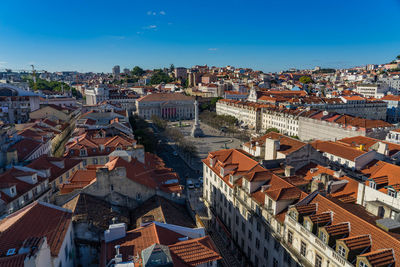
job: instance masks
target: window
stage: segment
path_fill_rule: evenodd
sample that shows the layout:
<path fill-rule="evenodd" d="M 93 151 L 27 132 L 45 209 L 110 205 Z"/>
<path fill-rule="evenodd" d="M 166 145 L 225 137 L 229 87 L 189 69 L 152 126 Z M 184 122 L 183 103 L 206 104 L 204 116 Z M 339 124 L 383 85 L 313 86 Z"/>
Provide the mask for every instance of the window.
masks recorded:
<path fill-rule="evenodd" d="M 368 265 L 362 261 L 359 261 L 358 267 L 367 267 Z"/>
<path fill-rule="evenodd" d="M 269 241 L 270 237 L 270 234 L 266 228 L 265 229 L 265 236 L 264 236 L 266 241 Z"/>
<path fill-rule="evenodd" d="M 370 187 L 374 189 L 376 189 L 376 184 L 372 181 L 370 181 L 369 184 Z"/>
<path fill-rule="evenodd" d="M 337 251 L 339 255 L 340 255 L 345 258 L 346 254 L 346 250 L 343 246 L 339 245 L 338 247 L 338 251 Z"/>
<path fill-rule="evenodd" d="M 267 248 L 264 247 L 264 259 L 266 259 L 267 261 L 268 257 L 268 252 Z"/>
<path fill-rule="evenodd" d="M 388 191 L 388 195 L 395 198 L 397 197 L 397 192 L 392 189 L 389 189 Z"/>
<path fill-rule="evenodd" d="M 304 220 L 304 225 L 307 230 L 311 231 L 312 229 L 312 227 L 310 221 L 306 220 Z"/>
<path fill-rule="evenodd" d="M 259 261 L 257 256 L 255 256 L 255 260 L 254 263 L 255 261 L 255 266 L 258 266 Z"/>
<path fill-rule="evenodd" d="M 249 245 L 248 248 L 248 255 L 247 255 L 250 259 L 251 255 L 251 249 Z"/>
<path fill-rule="evenodd" d="M 69 260 L 68 259 L 68 245 L 65 246 L 65 252 L 64 250 L 65 256 L 65 261 Z"/>
<path fill-rule="evenodd" d="M 239 223 L 239 218 L 237 214 L 235 218 L 236 225 L 240 224 Z"/>
<path fill-rule="evenodd" d="M 141 194 L 139 193 L 137 193 L 136 199 L 139 200 L 141 200 Z"/>
<path fill-rule="evenodd" d="M 300 253 L 304 258 L 306 255 L 306 245 L 302 240 L 301 243 Z"/>
<path fill-rule="evenodd" d="M 110 190 L 113 191 L 114 190 L 114 186 L 112 185 L 110 185 Z"/>
<path fill-rule="evenodd" d="M 321 267 L 322 265 L 322 260 L 321 255 L 320 257 L 317 253 L 316 255 L 315 262 L 315 267 Z"/>
<path fill-rule="evenodd" d="M 260 222 L 257 221 L 256 229 L 258 233 L 259 232 L 261 231 L 261 226 Z"/>
<path fill-rule="evenodd" d="M 320 230 L 320 234 L 319 238 L 325 243 L 327 243 L 327 237 L 325 233 L 321 231 Z"/>
<path fill-rule="evenodd" d="M 279 265 L 278 260 L 274 258 L 273 261 L 273 267 L 278 267 Z"/>
<path fill-rule="evenodd" d="M 260 241 L 257 237 L 256 239 L 256 243 L 255 241 L 256 247 L 256 249 L 259 249 L 260 245 Z"/>
<path fill-rule="evenodd" d="M 279 251 L 279 243 L 275 238 L 274 240 L 274 249 L 277 251 Z"/>
<path fill-rule="evenodd" d="M 248 234 L 248 239 L 251 240 L 252 240 L 252 233 L 249 229 Z"/>
<path fill-rule="evenodd" d="M 290 231 L 288 231 L 287 240 L 288 244 L 292 245 L 293 241 L 293 233 Z"/>
<path fill-rule="evenodd" d="M 245 230 L 245 224 L 246 223 L 242 222 L 242 231 L 244 234 Z"/>

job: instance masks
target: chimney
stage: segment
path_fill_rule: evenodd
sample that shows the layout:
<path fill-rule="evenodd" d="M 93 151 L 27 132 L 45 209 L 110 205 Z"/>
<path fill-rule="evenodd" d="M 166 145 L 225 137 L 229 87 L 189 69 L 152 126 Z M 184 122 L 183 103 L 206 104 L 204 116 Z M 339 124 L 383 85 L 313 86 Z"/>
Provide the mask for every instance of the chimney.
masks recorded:
<path fill-rule="evenodd" d="M 270 185 L 262 185 L 261 188 L 261 192 L 264 192 L 270 188 Z"/>
<path fill-rule="evenodd" d="M 293 167 L 289 165 L 285 166 L 285 176 L 288 177 L 293 176 L 295 172 L 295 171 L 294 167 Z"/>
<path fill-rule="evenodd" d="M 114 258 L 116 264 L 117 263 L 121 263 L 122 261 L 122 254 L 120 254 L 119 248 L 120 250 L 120 245 L 116 245 L 115 247 L 116 251 L 116 254 Z"/>

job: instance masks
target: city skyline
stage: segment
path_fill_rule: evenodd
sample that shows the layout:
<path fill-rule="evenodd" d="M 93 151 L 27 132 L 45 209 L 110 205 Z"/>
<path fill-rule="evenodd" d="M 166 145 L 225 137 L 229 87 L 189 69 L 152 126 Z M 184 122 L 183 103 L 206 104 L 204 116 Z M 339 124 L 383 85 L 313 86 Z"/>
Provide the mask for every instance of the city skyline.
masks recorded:
<path fill-rule="evenodd" d="M 380 2 L 373 1 L 353 2 L 337 1 L 333 3 L 311 1 L 307 4 L 290 1 L 283 3 L 255 2 L 248 5 L 238 1 L 204 2 L 200 5 L 178 1 L 168 3 L 157 1 L 150 3 L 123 1 L 114 6 L 105 1 L 88 2 L 69 1 L 68 4 L 45 1 L 40 5 L 26 1 L 12 1 L 5 3 L 0 11 L 0 35 L 3 40 L 0 44 L 0 69 L 30 69 L 30 65 L 34 64 L 36 68 L 51 71 L 73 70 L 83 72 L 110 72 L 113 65 L 120 65 L 121 69 L 138 65 L 147 69 L 166 67 L 170 65 L 189 67 L 193 65 L 226 66 L 248 67 L 268 72 L 274 72 L 291 68 L 305 69 L 317 66 L 337 68 L 345 68 L 370 64 L 388 63 L 399 54 L 400 40 L 400 22 L 395 18 L 400 10 L 400 1 Z"/>

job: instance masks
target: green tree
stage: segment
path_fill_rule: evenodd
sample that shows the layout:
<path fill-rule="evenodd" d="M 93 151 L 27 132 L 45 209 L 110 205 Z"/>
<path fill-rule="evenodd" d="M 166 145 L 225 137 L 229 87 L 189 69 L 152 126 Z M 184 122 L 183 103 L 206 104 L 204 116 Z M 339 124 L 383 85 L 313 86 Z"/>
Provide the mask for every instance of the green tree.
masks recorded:
<path fill-rule="evenodd" d="M 137 77 L 141 77 L 145 72 L 143 69 L 138 66 L 135 66 L 132 70 L 131 72 L 133 76 Z"/>
<path fill-rule="evenodd" d="M 157 84 L 164 83 L 168 83 L 172 81 L 172 78 L 170 77 L 164 72 L 160 69 L 155 69 L 151 78 L 150 79 L 150 84 Z"/>
<path fill-rule="evenodd" d="M 274 132 L 279 133 L 279 130 L 276 128 L 268 128 L 267 130 L 266 128 L 265 134 L 269 133 L 270 132 Z"/>
<path fill-rule="evenodd" d="M 311 77 L 307 76 L 302 76 L 301 78 L 300 76 L 299 82 L 304 83 L 302 84 L 306 84 L 313 83 L 313 79 L 312 81 Z"/>

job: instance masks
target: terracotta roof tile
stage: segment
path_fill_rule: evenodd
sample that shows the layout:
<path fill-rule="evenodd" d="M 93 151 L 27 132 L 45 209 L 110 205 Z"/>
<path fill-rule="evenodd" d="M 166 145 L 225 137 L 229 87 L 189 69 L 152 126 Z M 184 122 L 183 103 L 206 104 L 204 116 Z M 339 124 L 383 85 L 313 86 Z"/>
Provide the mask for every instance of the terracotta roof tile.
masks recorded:
<path fill-rule="evenodd" d="M 21 247 L 24 240 L 31 237 L 39 237 L 46 236 L 52 256 L 58 256 L 58 254 L 68 229 L 71 225 L 71 219 L 72 215 L 70 211 L 61 208 L 47 203 L 37 202 L 33 202 L 33 203 L 12 214 L 0 221 L 0 255 L 4 256 L 8 249 Z"/>
<path fill-rule="evenodd" d="M 393 253 L 393 249 L 384 249 L 380 250 L 374 251 L 360 255 L 362 257 L 366 257 L 371 265 L 375 267 L 376 266 L 389 266 L 396 263 Z"/>

